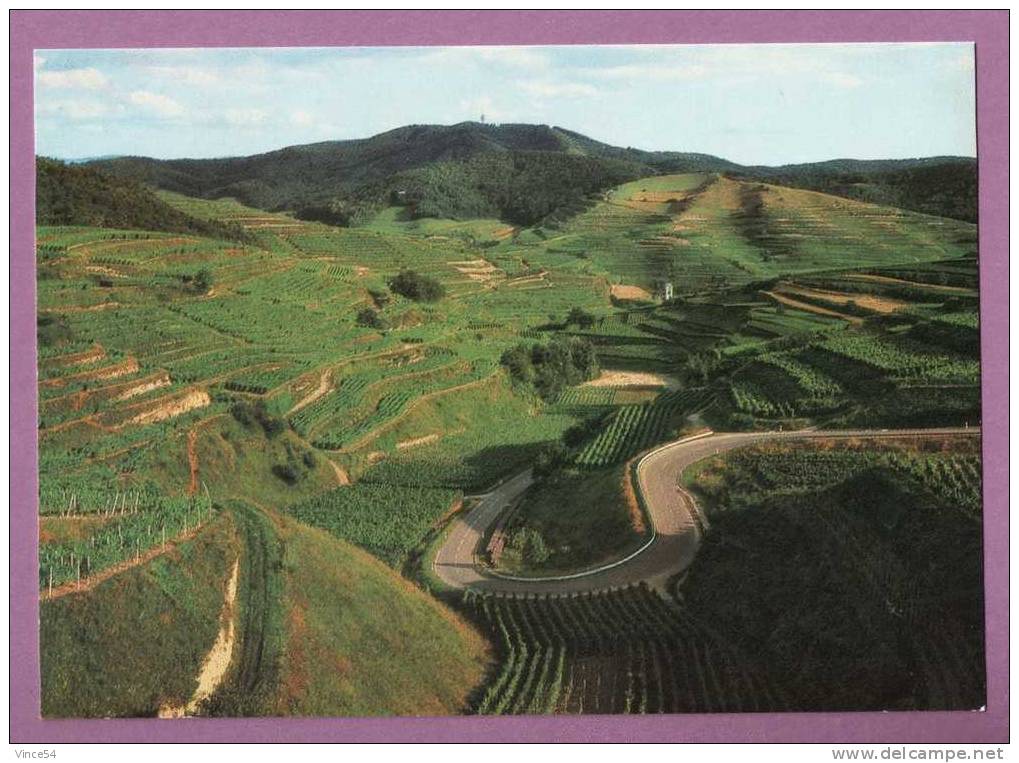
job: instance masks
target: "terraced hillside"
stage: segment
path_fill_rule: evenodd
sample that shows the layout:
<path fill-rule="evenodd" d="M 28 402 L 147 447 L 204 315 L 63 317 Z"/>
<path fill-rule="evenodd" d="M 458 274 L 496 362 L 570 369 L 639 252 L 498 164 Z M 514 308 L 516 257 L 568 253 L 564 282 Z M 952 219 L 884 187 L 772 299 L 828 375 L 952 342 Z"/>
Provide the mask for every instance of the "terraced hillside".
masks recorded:
<path fill-rule="evenodd" d="M 638 180 L 607 192 L 599 203 L 555 229 L 540 229 L 536 235 L 506 241 L 494 250 L 497 262 L 505 267 L 558 268 L 605 275 L 611 280 L 651 289 L 656 279 L 671 279 L 678 295 L 693 295 L 791 274 L 958 258 L 975 254 L 975 226 L 966 223 L 847 200 L 814 192 L 730 179 L 715 175 L 675 175 Z"/>
<path fill-rule="evenodd" d="M 487 542 L 518 572 L 565 571 L 617 557 L 639 544 L 649 531 L 626 471 L 642 452 L 676 437 L 701 430 L 976 425 L 980 420 L 976 226 L 810 192 L 702 173 L 648 177 L 589 196 L 573 215 L 528 228 L 497 220 L 412 219 L 396 208 L 384 209 L 362 227 L 339 228 L 245 206 L 232 199 L 205 200 L 160 191 L 160 199 L 188 216 L 241 232 L 232 241 L 185 233 L 74 226 L 38 227 L 41 576 L 47 660 L 43 700 L 53 715 L 457 712 L 473 701 L 480 712 L 667 712 L 781 709 L 785 692 L 755 657 L 658 592 L 633 590 L 578 599 L 507 600 L 470 597 L 464 609 L 488 635 L 499 662 L 485 674 L 487 646 L 448 609 L 396 573 L 439 591 L 428 563 L 452 516 L 472 509 L 479 493 L 532 467 L 536 482 Z M 95 617 L 120 607 L 167 619 L 171 647 L 134 686 L 128 672 L 74 693 L 83 665 L 105 664 L 140 645 L 127 631 L 72 643 Z M 226 620 L 235 623 L 238 646 L 220 675 L 219 690 L 194 699 L 204 662 Z M 551 367 L 556 346 L 591 352 L 584 385 L 540 386 L 567 371 Z M 404 666 L 383 663 L 379 649 L 402 652 L 409 634 L 425 632 L 443 653 L 415 644 Z M 382 599 L 401 602 L 389 633 L 370 606 Z M 605 628 L 629 613 L 633 631 L 622 641 Z M 672 282 L 677 297 L 665 303 L 653 294 L 660 278 Z M 190 676 L 163 681 L 171 656 Z M 386 670 L 385 691 L 373 695 L 368 675 Z M 223 584 L 198 592 L 197 572 Z M 237 607 L 221 609 L 225 591 L 236 589 Z M 419 694 L 407 688 L 418 673 L 427 677 Z M 951 482 L 962 492 L 974 465 Z M 139 671 L 144 650 L 123 665 Z M 349 612 L 374 624 L 361 632 Z M 509 357 L 528 359 L 514 374 Z"/>

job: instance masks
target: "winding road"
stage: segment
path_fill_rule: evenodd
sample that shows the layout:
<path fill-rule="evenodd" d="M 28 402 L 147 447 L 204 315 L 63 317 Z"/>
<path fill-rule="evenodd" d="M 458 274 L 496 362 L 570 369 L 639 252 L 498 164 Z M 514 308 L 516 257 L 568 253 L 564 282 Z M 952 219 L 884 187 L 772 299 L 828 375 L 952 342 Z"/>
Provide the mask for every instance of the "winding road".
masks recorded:
<path fill-rule="evenodd" d="M 493 575 L 478 564 L 476 557 L 481 540 L 499 517 L 533 482 L 530 471 L 520 473 L 485 494 L 473 509 L 456 519 L 434 559 L 433 566 L 438 577 L 449 587 L 496 593 L 564 594 L 608 589 L 644 581 L 661 590 L 670 578 L 686 569 L 693 560 L 699 546 L 704 521 L 692 496 L 678 484 L 680 476 L 687 467 L 717 453 L 774 440 L 979 436 L 980 428 L 953 428 L 886 430 L 810 430 L 738 433 L 707 433 L 681 439 L 657 448 L 642 458 L 637 467 L 637 482 L 649 514 L 654 535 L 640 551 L 618 562 L 577 575 L 542 579 L 514 579 Z"/>

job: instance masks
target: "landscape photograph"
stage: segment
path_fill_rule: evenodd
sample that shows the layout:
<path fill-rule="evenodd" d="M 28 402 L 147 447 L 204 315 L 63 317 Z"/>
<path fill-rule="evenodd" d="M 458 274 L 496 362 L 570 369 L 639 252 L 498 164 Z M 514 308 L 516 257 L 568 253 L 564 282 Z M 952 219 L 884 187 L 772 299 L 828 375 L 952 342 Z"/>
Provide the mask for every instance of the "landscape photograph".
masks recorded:
<path fill-rule="evenodd" d="M 581 715 L 977 710 L 986 707 L 979 272 L 974 45 L 961 43 L 479 47 L 43 49 L 34 52 L 40 709 L 43 719 L 107 718 Z"/>

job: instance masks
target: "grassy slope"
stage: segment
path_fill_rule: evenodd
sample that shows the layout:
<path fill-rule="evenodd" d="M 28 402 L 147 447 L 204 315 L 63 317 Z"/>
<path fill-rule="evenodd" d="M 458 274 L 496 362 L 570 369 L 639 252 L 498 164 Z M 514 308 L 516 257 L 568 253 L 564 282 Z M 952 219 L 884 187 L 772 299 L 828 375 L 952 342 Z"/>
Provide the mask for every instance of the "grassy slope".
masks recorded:
<path fill-rule="evenodd" d="M 318 493 L 335 485 L 337 478 L 325 455 L 315 456 L 315 465 L 309 468 L 302 466 L 300 480 L 290 485 L 272 472 L 272 468 L 288 462 L 287 445 L 295 453 L 305 452 L 309 446 L 292 432 L 285 432 L 273 438 L 266 438 L 257 427 L 244 427 L 226 414 L 213 425 L 204 428 L 197 442 L 200 479 L 207 483 L 214 497 L 231 497 L 275 505 L 289 503 Z M 181 463 L 179 458 L 173 464 Z"/>
<path fill-rule="evenodd" d="M 243 565 L 238 585 L 236 630 L 237 638 L 232 649 L 230 666 L 218 688 L 199 710 L 204 714 L 231 717 L 275 714 L 276 700 L 280 685 L 280 662 L 287 647 L 283 624 L 283 561 L 285 545 L 270 516 L 257 508 L 239 501 L 232 501 L 229 505 L 244 543 Z"/>
<path fill-rule="evenodd" d="M 602 275 L 614 282 L 632 283 L 651 289 L 656 278 L 671 278 L 678 294 L 691 295 L 794 273 L 922 261 L 961 256 L 971 251 L 972 224 L 859 202 L 814 192 L 715 177 L 708 185 L 700 186 L 710 176 L 685 174 L 644 179 L 618 186 L 596 205 L 536 240 L 521 235 L 492 250 L 496 261 L 526 259 L 530 264 Z M 756 193 L 761 206 L 749 216 L 744 203 Z M 679 210 L 668 202 L 673 198 L 684 202 Z"/>
<path fill-rule="evenodd" d="M 500 376 L 491 382 L 457 394 L 439 397 L 422 404 L 396 426 L 387 438 L 391 446 L 381 463 L 369 466 L 363 460 L 355 464 L 357 474 L 367 481 L 393 484 L 451 487 L 471 492 L 482 490 L 504 477 L 526 467 L 542 444 L 558 439 L 565 430 L 577 422 L 572 415 L 543 412 L 536 401 L 524 399 L 511 393 L 508 382 Z M 437 435 L 438 439 L 400 450 L 396 445 Z"/>
<path fill-rule="evenodd" d="M 146 565 L 131 569 L 89 591 L 42 603 L 40 630 L 42 673 L 42 708 L 44 716 L 71 717 L 152 716 L 163 703 L 183 704 L 191 697 L 203 658 L 216 637 L 223 597 L 222 588 L 240 548 L 230 515 L 222 515 L 194 539 Z"/>
<path fill-rule="evenodd" d="M 278 527 L 287 549 L 284 557 L 287 647 L 281 675 L 280 712 L 293 715 L 442 715 L 462 711 L 472 688 L 481 682 L 487 663 L 487 648 L 482 638 L 456 615 L 360 549 L 289 519 L 282 519 Z"/>
<path fill-rule="evenodd" d="M 431 236 L 476 242 L 496 242 L 500 233 L 508 233 L 513 229 L 504 222 L 494 218 L 488 218 L 465 220 L 454 220 L 434 218 L 410 219 L 402 207 L 386 207 L 362 227 L 374 231 L 399 235 L 412 235 Z"/>
<path fill-rule="evenodd" d="M 223 586 L 208 583 L 227 578 L 232 561 L 242 554 L 237 637 L 229 672 L 204 711 L 215 716 L 268 715 L 307 715 L 452 714 L 465 708 L 469 692 L 482 681 L 488 659 L 486 641 L 452 612 L 362 550 L 298 522 L 236 503 L 203 533 L 171 554 L 119 575 L 90 592 L 66 596 L 42 605 L 43 711 L 49 717 L 151 716 L 164 704 L 183 705 L 191 698 L 202 662 L 218 631 Z"/>
<path fill-rule="evenodd" d="M 510 534 L 519 526 L 537 529 L 547 541 L 551 554 L 546 562 L 530 568 L 513 549 L 507 549 L 499 563 L 509 571 L 541 572 L 572 571 L 609 560 L 630 549 L 645 538 L 634 528 L 634 516 L 628 503 L 625 489 L 626 471 L 625 464 L 595 471 L 566 471 L 552 478 L 535 484 L 525 495 L 519 511 L 513 518 Z"/>

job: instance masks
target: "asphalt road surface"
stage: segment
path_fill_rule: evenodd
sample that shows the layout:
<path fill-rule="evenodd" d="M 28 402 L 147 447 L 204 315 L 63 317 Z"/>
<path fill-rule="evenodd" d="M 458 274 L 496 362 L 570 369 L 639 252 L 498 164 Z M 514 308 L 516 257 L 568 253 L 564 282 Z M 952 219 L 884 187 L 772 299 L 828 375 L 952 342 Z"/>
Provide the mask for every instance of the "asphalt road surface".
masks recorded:
<path fill-rule="evenodd" d="M 938 437 L 956 435 L 980 436 L 980 428 L 940 428 L 897 430 L 807 430 L 780 432 L 714 433 L 702 437 L 685 438 L 658 448 L 643 459 L 638 466 L 637 480 L 656 536 L 640 553 L 610 568 L 567 579 L 512 580 L 487 573 L 476 561 L 481 539 L 505 509 L 534 482 L 530 470 L 514 476 L 483 496 L 479 504 L 463 516 L 458 517 L 434 559 L 435 573 L 450 587 L 462 589 L 469 588 L 485 592 L 558 594 L 602 590 L 644 581 L 656 588 L 662 588 L 668 579 L 686 569 L 693 560 L 700 543 L 704 521 L 692 496 L 678 484 L 682 473 L 691 464 L 718 453 L 767 441 L 828 438 Z"/>

